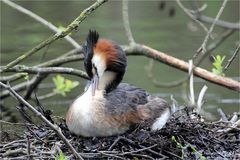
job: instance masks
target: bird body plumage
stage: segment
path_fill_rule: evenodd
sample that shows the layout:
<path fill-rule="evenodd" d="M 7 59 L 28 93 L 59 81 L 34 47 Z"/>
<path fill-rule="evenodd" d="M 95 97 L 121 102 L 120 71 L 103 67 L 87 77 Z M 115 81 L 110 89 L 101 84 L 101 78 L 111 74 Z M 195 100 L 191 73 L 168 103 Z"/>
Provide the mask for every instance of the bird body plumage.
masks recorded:
<path fill-rule="evenodd" d="M 83 94 L 74 101 L 69 110 L 66 117 L 66 122 L 69 129 L 74 134 L 88 137 L 103 136 L 108 136 L 125 133 L 131 126 L 136 124 L 145 123 L 151 124 L 151 129 L 156 130 L 161 129 L 165 124 L 170 116 L 170 107 L 166 101 L 158 97 L 149 95 L 147 92 L 142 89 L 135 87 L 125 83 L 120 83 L 124 75 L 127 64 L 127 59 L 125 54 L 121 47 L 114 42 L 104 39 L 98 39 L 100 35 L 95 31 L 90 31 L 88 35 L 84 49 L 84 65 L 88 75 L 92 79 L 91 83 Z"/>

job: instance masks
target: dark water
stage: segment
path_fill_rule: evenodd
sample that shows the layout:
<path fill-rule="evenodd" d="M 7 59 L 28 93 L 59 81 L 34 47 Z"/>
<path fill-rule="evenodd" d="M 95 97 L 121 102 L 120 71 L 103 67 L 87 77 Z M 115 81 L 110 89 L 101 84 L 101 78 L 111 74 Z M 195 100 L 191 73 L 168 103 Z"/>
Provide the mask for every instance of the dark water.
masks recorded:
<path fill-rule="evenodd" d="M 129 5 L 129 13 L 131 26 L 135 40 L 139 43 L 145 44 L 166 53 L 184 60 L 190 59 L 201 44 L 206 34 L 198 25 L 194 24 L 177 5 L 175 1 L 167 1 L 164 9 L 159 10 L 159 1 L 132 1 Z M 38 44 L 53 34 L 49 29 L 23 14 L 13 9 L 1 2 L 1 66 L 11 61 Z M 101 37 L 109 38 L 121 44 L 127 44 L 127 40 L 125 34 L 122 21 L 121 1 L 111 1 L 106 3 L 89 16 L 81 25 L 79 30 L 71 35 L 76 41 L 82 44 L 89 29 L 95 29 L 99 32 Z M 66 26 L 84 9 L 89 6 L 93 2 L 85 1 L 17 1 L 17 3 L 43 17 L 57 26 Z M 143 57 L 128 57 L 128 67 L 124 82 L 130 83 L 145 89 L 151 93 L 159 95 L 169 100 L 171 94 L 181 103 L 186 103 L 187 91 L 186 85 L 173 88 L 156 88 L 148 77 L 145 69 L 150 60 Z M 208 88 L 207 93 L 205 98 L 206 102 L 204 106 L 207 111 L 217 116 L 216 108 L 220 107 L 227 113 L 235 112 L 240 110 L 239 93 L 229 90 L 207 82 L 195 77 L 195 94 L 197 96 L 202 86 L 207 84 Z M 47 108 L 53 109 L 56 115 L 64 115 L 69 104 L 75 97 L 81 93 L 86 81 L 67 75 L 63 75 L 69 79 L 80 81 L 80 85 L 65 97 L 59 95 L 42 102 Z M 39 64 L 42 54 L 46 53 L 45 61 L 52 59 L 72 49 L 71 45 L 63 39 L 58 41 L 29 58 L 22 63 L 29 66 Z M 153 73 L 156 79 L 163 83 L 172 82 L 184 78 L 187 74 L 165 65 L 158 62 L 154 62 Z M 218 48 L 211 54 L 216 54 L 225 55 L 228 60 L 234 51 L 239 40 L 239 32 L 236 32 Z M 239 21 L 239 1 L 229 1 L 221 17 L 221 19 L 233 22 Z M 206 1 L 208 6 L 204 14 L 214 17 L 217 13 L 221 5 L 222 1 Z M 229 77 L 239 80 L 239 54 L 238 56 L 225 74 Z M 39 96 L 53 91 L 52 76 L 49 76 L 40 87 Z M 210 71 L 212 66 L 210 61 L 207 58 L 201 66 Z M 82 68 L 82 62 L 78 62 L 64 65 L 75 68 Z M 13 109 L 14 103 L 12 98 L 8 98 L 4 105 Z M 216 36 L 224 31 L 223 29 L 216 27 L 213 35 Z M 175 16 L 171 17 L 168 12 L 174 8 Z M 189 8 L 190 2 L 186 1 L 183 3 Z M 210 25 L 205 26 L 210 27 Z"/>

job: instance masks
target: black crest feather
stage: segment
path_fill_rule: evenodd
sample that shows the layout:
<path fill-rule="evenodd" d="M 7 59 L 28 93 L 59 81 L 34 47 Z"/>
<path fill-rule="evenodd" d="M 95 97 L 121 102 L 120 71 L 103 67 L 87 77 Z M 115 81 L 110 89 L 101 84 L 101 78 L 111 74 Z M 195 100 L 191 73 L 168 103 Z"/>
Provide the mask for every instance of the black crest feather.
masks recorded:
<path fill-rule="evenodd" d="M 84 57 L 84 63 L 85 69 L 89 77 L 92 78 L 93 74 L 92 76 L 92 65 L 91 60 L 93 56 L 94 48 L 95 47 L 97 42 L 99 38 L 99 35 L 97 31 L 93 30 L 89 30 L 88 37 L 87 35 L 85 46 L 83 47 Z"/>

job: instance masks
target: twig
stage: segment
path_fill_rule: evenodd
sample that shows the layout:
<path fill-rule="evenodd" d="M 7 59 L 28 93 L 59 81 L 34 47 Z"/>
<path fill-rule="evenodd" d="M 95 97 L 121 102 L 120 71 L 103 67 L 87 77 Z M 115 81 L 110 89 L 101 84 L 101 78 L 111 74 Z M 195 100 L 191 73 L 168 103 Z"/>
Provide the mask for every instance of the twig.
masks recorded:
<path fill-rule="evenodd" d="M 10 142 L 6 144 L 3 144 L 3 148 L 10 146 L 16 143 L 25 142 L 27 140 L 24 139 L 22 140 L 15 140 Z M 2 145 L 1 143 L 0 145 Z"/>
<path fill-rule="evenodd" d="M 198 59 L 200 60 L 194 62 L 196 66 L 199 66 L 204 59 L 215 49 L 221 44 L 229 37 L 235 32 L 235 30 L 229 29 L 227 30 L 219 36 L 217 40 L 214 42 L 213 42 L 207 46 L 207 49 L 205 54 L 203 55 L 200 54 Z"/>
<path fill-rule="evenodd" d="M 31 80 L 20 83 L 12 87 L 13 89 L 17 91 L 21 91 L 25 89 L 29 86 L 33 84 L 36 80 L 38 78 L 38 74 L 37 76 L 34 76 Z M 3 99 L 9 96 L 10 94 L 11 93 L 7 90 L 3 90 L 0 94 L 0 98 Z"/>
<path fill-rule="evenodd" d="M 25 149 L 22 148 L 18 148 L 14 150 L 9 150 L 2 155 L 3 157 L 7 157 L 8 156 L 17 154 L 21 153 L 25 153 L 26 152 Z"/>
<path fill-rule="evenodd" d="M 29 137 L 27 135 L 27 152 L 28 160 L 32 159 L 31 158 L 30 153 L 31 155 L 31 143 Z"/>
<path fill-rule="evenodd" d="M 125 158 L 123 158 L 117 155 L 113 154 L 106 153 L 101 151 L 99 151 L 97 152 L 103 154 L 101 155 L 106 155 L 108 157 L 113 157 L 119 159 L 125 160 Z"/>
<path fill-rule="evenodd" d="M 16 73 L 18 74 L 14 74 L 9 76 L 1 76 L 0 79 L 1 82 L 10 82 L 15 81 L 22 78 L 23 77 L 27 75 L 27 73 Z"/>
<path fill-rule="evenodd" d="M 59 33 L 62 31 L 60 30 L 55 26 L 51 23 L 34 13 L 27 9 L 11 1 L 7 0 L 3 0 L 4 3 L 17 10 L 31 17 L 37 21 L 51 29 L 53 31 L 57 33 Z M 76 48 L 82 48 L 77 42 L 68 35 L 65 37 L 64 37 L 66 40 Z"/>
<path fill-rule="evenodd" d="M 75 156 L 76 158 L 80 159 L 84 160 L 83 159 L 76 151 L 66 138 L 62 133 L 60 128 L 56 125 L 53 124 L 49 121 L 38 111 L 31 105 L 26 101 L 18 94 L 9 86 L 6 85 L 1 82 L 0 81 L 0 86 L 1 86 L 9 90 L 16 99 L 23 104 L 29 109 L 38 117 L 45 123 L 54 131 L 57 133 L 64 143 L 68 146 L 71 151 Z"/>
<path fill-rule="evenodd" d="M 33 67 L 44 67 L 60 65 L 71 62 L 78 61 L 83 59 L 83 55 L 74 55 L 72 56 L 64 57 L 60 57 L 56 59 L 51 60 L 35 66 Z M 23 82 L 12 87 L 15 91 L 19 91 L 23 90 L 28 86 L 32 85 L 36 81 L 37 77 L 35 76 L 28 82 Z M 5 98 L 9 96 L 9 91 L 2 91 L 0 95 L 0 97 L 1 99 Z M 74 50 L 77 52 L 78 52 L 78 50 Z"/>
<path fill-rule="evenodd" d="M 33 67 L 41 67 L 58 66 L 67 63 L 81 60 L 83 59 L 83 55 L 82 54 L 78 55 L 72 55 L 78 53 L 82 50 L 80 49 L 74 49 L 66 53 L 58 58 L 39 64 Z M 31 79 L 29 83 L 25 82 L 23 82 L 13 87 L 16 91 L 18 91 L 22 90 L 26 88 L 26 86 L 30 86 L 36 82 L 37 78 L 38 77 L 33 77 L 33 79 Z M 10 77 L 6 76 L 7 77 L 1 77 L 3 78 L 2 80 L 0 76 L 0 81 L 3 80 L 2 82 L 5 82 L 11 79 L 12 80 L 16 80 L 23 77 L 27 75 L 27 73 L 16 73 Z M 9 92 L 7 91 L 2 91 L 0 95 L 0 98 L 5 98 L 9 96 Z M 71 55 L 73 56 L 68 56 Z"/>
<path fill-rule="evenodd" d="M 36 78 L 32 84 L 30 86 L 29 84 L 25 93 L 24 98 L 26 100 L 28 100 L 30 98 L 32 93 L 35 89 L 36 88 L 37 88 L 40 83 L 49 75 L 47 74 L 43 74 L 37 73 L 36 77 L 35 75 Z"/>
<path fill-rule="evenodd" d="M 207 33 L 207 35 L 206 35 L 204 40 L 202 44 L 199 49 L 198 49 L 196 54 L 195 54 L 193 58 L 196 58 L 200 52 L 204 55 L 206 52 L 206 46 L 210 36 L 214 28 L 217 21 L 220 17 L 225 7 L 228 0 L 224 0 L 224 2 L 223 2 L 221 7 L 218 12 L 210 28 Z"/>
<path fill-rule="evenodd" d="M 187 81 L 189 77 L 187 75 L 187 77 L 174 81 L 167 83 L 162 83 L 157 80 L 153 78 L 152 81 L 152 83 L 155 85 L 153 86 L 165 88 L 170 88 L 177 87 L 182 85 Z"/>
<path fill-rule="evenodd" d="M 194 87 L 193 82 L 194 84 L 193 79 L 193 71 L 192 73 L 193 67 L 193 61 L 191 60 L 189 60 L 189 66 L 188 73 L 190 77 L 189 82 L 189 86 L 190 92 L 189 99 L 191 104 L 189 105 L 195 105 L 196 103 L 195 102 Z"/>
<path fill-rule="evenodd" d="M 216 48 L 230 36 L 236 31 L 234 30 L 228 29 L 230 30 L 227 30 L 219 36 L 217 40 L 216 41 L 211 43 L 211 44 L 208 45 L 207 49 L 206 54 L 209 52 L 211 52 Z"/>
<path fill-rule="evenodd" d="M 183 158 L 169 151 L 164 150 L 164 152 L 165 152 L 179 159 L 181 159 Z"/>
<path fill-rule="evenodd" d="M 236 111 L 233 115 L 233 116 L 230 120 L 231 123 L 235 123 L 237 121 L 238 117 Z"/>
<path fill-rule="evenodd" d="M 224 71 L 226 71 L 233 61 L 237 56 L 237 55 L 239 52 L 240 48 L 240 44 L 238 44 L 238 45 L 232 56 L 227 62 L 226 66 L 224 67 Z"/>
<path fill-rule="evenodd" d="M 123 22 L 125 30 L 126 35 L 128 39 L 130 45 L 135 44 L 134 38 L 133 38 L 130 26 L 128 12 L 128 0 L 123 0 L 122 3 L 122 10 Z"/>
<path fill-rule="evenodd" d="M 77 29 L 82 21 L 96 9 L 108 0 L 97 0 L 96 2 L 82 12 L 70 25 L 68 25 L 66 29 L 60 33 L 56 33 L 55 35 L 50 37 L 33 48 L 27 52 L 23 54 L 19 57 L 11 62 L 1 69 L 1 72 L 18 64 L 24 60 L 25 59 L 29 57 L 44 47 L 50 44 L 59 39 L 64 37 L 70 33 L 75 29 Z"/>
<path fill-rule="evenodd" d="M 30 67 L 22 65 L 17 65 L 12 68 L 8 69 L 7 72 L 19 72 L 36 73 L 40 73 L 44 74 L 49 73 L 56 73 L 69 74 L 78 76 L 85 79 L 89 79 L 88 76 L 84 71 L 76 69 L 65 67 Z"/>
<path fill-rule="evenodd" d="M 30 85 L 29 86 L 26 93 L 24 97 L 25 100 L 27 100 L 29 99 L 31 95 L 33 90 L 37 87 L 40 82 L 48 76 L 48 74 L 53 73 L 71 74 L 72 75 L 78 76 L 85 79 L 89 79 L 87 74 L 83 71 L 77 69 L 62 67 L 47 67 L 43 68 L 35 67 L 30 67 L 22 65 L 17 65 L 12 68 L 8 69 L 7 72 L 11 72 L 12 71 L 17 72 L 21 72 L 34 73 L 39 74 L 39 75 L 34 82 Z"/>
<path fill-rule="evenodd" d="M 157 146 L 157 144 L 154 144 L 154 145 L 147 147 L 136 150 L 133 151 L 120 153 L 120 155 L 125 155 L 129 154 L 136 153 L 147 150 L 153 148 Z"/>
<path fill-rule="evenodd" d="M 204 85 L 199 94 L 197 102 L 197 113 L 200 113 L 203 103 L 204 103 L 203 98 L 208 88 L 206 85 Z"/>
<path fill-rule="evenodd" d="M 198 7 L 194 8 L 194 10 L 189 9 L 187 10 L 193 14 L 199 14 L 199 13 L 204 11 L 207 7 L 207 5 L 205 2 L 201 7 L 197 8 Z M 194 0 L 193 2 L 195 2 Z"/>
<path fill-rule="evenodd" d="M 152 73 L 154 61 L 155 60 L 151 59 L 148 66 L 146 66 L 145 70 L 146 68 L 148 78 L 150 78 L 152 82 L 154 85 L 154 86 L 158 87 L 162 87 L 166 88 L 175 87 L 179 86 L 183 84 L 188 80 L 189 76 L 188 76 L 184 78 L 179 80 L 166 83 L 159 82 L 154 76 L 154 74 Z"/>
<path fill-rule="evenodd" d="M 26 124 L 24 123 L 17 123 L 9 122 L 2 120 L 0 120 L 0 123 L 3 123 L 9 125 L 14 125 L 12 126 L 18 125 L 25 126 Z M 28 122 L 27 125 L 32 125 L 34 124 L 30 124 Z"/>
<path fill-rule="evenodd" d="M 133 154 L 135 153 L 131 154 L 131 156 L 138 157 L 142 157 L 144 159 L 148 159 L 155 160 L 157 159 L 155 158 L 154 158 L 148 155 L 140 154 Z M 156 158 L 159 160 L 163 159 L 161 158 Z"/>
<path fill-rule="evenodd" d="M 228 119 L 225 114 L 222 110 L 223 109 L 219 108 L 217 110 L 221 117 L 224 122 L 228 122 Z"/>
<path fill-rule="evenodd" d="M 59 65 L 58 66 L 66 63 L 80 61 L 78 60 L 83 60 L 83 55 L 71 55 L 73 56 L 61 57 L 60 57 L 56 59 L 50 60 L 41 64 L 34 66 L 35 67 L 48 67 L 55 66 Z"/>
<path fill-rule="evenodd" d="M 222 20 L 217 20 L 216 23 L 217 26 L 222 27 L 227 29 L 240 30 L 240 24 L 238 23 L 233 23 Z M 203 22 L 210 23 L 212 24 L 214 22 L 214 18 L 203 15 L 199 15 L 201 16 L 196 16 L 197 19 Z"/>
<path fill-rule="evenodd" d="M 108 151 L 111 151 L 113 148 L 122 138 L 123 137 L 119 136 L 117 138 L 108 149 Z"/>
<path fill-rule="evenodd" d="M 45 95 L 39 96 L 38 99 L 41 100 L 49 98 L 54 96 L 58 94 L 55 92 L 51 92 Z"/>
<path fill-rule="evenodd" d="M 208 33 L 208 30 L 206 26 L 198 20 L 197 20 L 195 16 L 189 12 L 189 9 L 185 8 L 181 2 L 180 0 L 176 0 L 176 1 L 180 8 L 182 8 L 182 9 L 191 19 L 197 23 L 203 28 L 206 33 Z"/>
<path fill-rule="evenodd" d="M 197 12 L 191 12 L 196 14 L 193 15 L 199 20 L 199 21 L 212 24 L 214 22 L 214 18 L 203 15 L 202 16 L 202 12 L 201 14 L 202 10 L 199 10 L 197 6 L 198 6 L 197 3 L 199 1 L 195 0 L 192 0 L 193 4 L 192 2 L 193 5 L 192 5 L 194 9 Z M 233 23 L 225 21 L 219 19 L 219 20 L 216 21 L 216 25 L 225 29 L 238 30 L 240 30 L 240 24 L 238 23 Z"/>

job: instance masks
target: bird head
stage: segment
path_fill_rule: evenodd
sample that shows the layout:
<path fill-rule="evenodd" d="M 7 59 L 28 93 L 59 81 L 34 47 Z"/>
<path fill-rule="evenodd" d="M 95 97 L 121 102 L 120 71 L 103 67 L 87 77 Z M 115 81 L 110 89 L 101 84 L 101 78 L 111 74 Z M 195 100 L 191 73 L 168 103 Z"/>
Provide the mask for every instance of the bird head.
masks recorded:
<path fill-rule="evenodd" d="M 126 56 L 124 52 L 120 46 L 114 42 L 106 39 L 99 39 L 99 35 L 98 32 L 90 30 L 86 39 L 86 43 L 83 50 L 84 54 L 84 63 L 85 69 L 88 75 L 91 79 L 92 91 L 92 95 L 94 95 L 96 90 L 105 90 L 107 93 L 115 89 L 122 80 L 124 75 L 127 64 L 127 60 Z"/>

